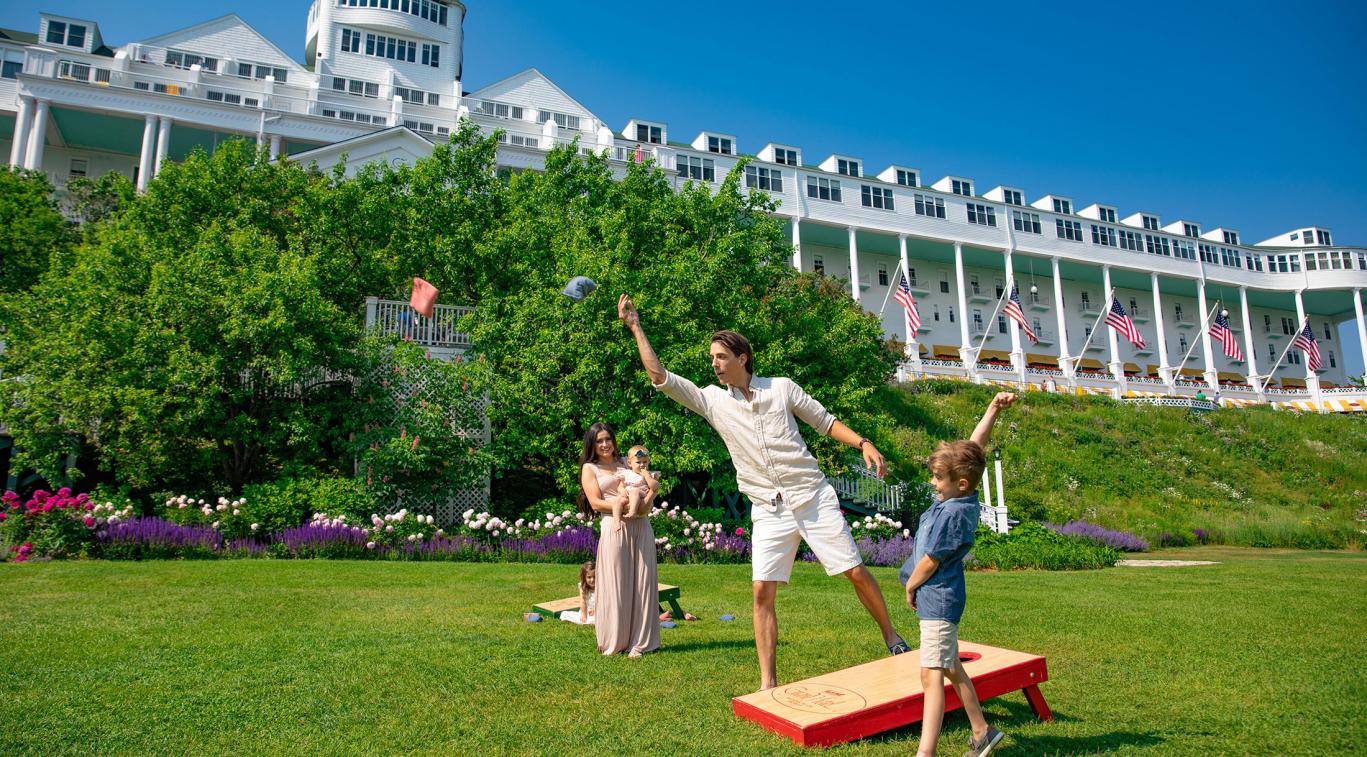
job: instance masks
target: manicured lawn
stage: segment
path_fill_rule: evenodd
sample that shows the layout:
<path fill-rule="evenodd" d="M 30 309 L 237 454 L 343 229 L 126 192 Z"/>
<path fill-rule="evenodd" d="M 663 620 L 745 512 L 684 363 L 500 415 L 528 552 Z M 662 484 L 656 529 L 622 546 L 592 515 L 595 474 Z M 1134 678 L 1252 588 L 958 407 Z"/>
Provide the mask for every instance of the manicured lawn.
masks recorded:
<path fill-rule="evenodd" d="M 748 566 L 662 566 L 661 580 L 683 586 L 683 605 L 704 620 L 663 631 L 664 650 L 640 660 L 596 656 L 590 629 L 552 622 L 528 625 L 520 615 L 533 601 L 571 594 L 576 573 L 573 566 L 319 561 L 73 562 L 0 566 L 7 596 L 0 614 L 0 680 L 4 693 L 0 754 L 116 753 L 753 754 L 808 752 L 731 715 L 729 697 L 752 690 L 757 678 L 749 619 Z M 1367 743 L 1367 555 L 1206 548 L 1162 553 L 1177 558 L 1222 560 L 1218 566 L 1055 573 L 971 573 L 963 638 L 1047 655 L 1052 680 L 1042 687 L 1058 720 L 1037 724 L 1019 692 L 987 703 L 988 715 L 1007 733 L 1006 754 L 1298 754 L 1351 753 Z M 815 565 L 798 565 L 793 585 L 780 591 L 780 677 L 792 680 L 863 662 L 881 653 L 878 637 L 843 579 L 827 579 Z M 909 754 L 920 733 L 915 727 L 831 750 L 840 754 Z M 891 569 L 875 569 L 905 634 L 916 632 Z M 940 754 L 962 754 L 967 721 L 957 713 L 949 719 Z"/>

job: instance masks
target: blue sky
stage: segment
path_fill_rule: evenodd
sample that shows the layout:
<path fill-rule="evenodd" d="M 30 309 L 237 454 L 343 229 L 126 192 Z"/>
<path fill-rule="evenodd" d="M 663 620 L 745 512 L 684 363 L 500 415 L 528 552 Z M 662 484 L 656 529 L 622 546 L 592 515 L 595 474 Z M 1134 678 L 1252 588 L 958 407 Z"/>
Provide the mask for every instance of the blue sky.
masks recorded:
<path fill-rule="evenodd" d="M 1255 242 L 1303 225 L 1329 227 L 1337 243 L 1367 246 L 1367 70 L 1359 49 L 1367 24 L 1367 3 L 1312 2 L 1090 3 L 717 2 L 698 0 L 665 12 L 645 12 L 617 3 L 469 2 L 465 31 L 465 90 L 473 90 L 534 65 L 615 129 L 634 116 L 669 123 L 673 138 L 688 141 L 703 128 L 736 134 L 742 151 L 755 152 L 769 140 L 798 145 L 810 160 L 835 152 L 861 157 L 874 173 L 892 162 L 921 169 L 927 183 L 950 174 L 974 179 L 979 192 L 1001 183 L 1021 187 L 1029 200 L 1049 193 L 1072 197 L 1078 207 L 1097 202 L 1118 206 L 1123 216 L 1138 211 L 1239 230 L 1244 242 Z M 232 10 L 290 54 L 301 60 L 308 3 L 252 0 L 212 5 L 154 0 L 116 4 L 88 1 L 12 2 L 0 7 L 0 26 L 34 31 L 41 10 L 95 20 L 111 45 L 152 37 Z M 1355 332 L 1340 340 L 1348 364 L 1362 370 Z"/>

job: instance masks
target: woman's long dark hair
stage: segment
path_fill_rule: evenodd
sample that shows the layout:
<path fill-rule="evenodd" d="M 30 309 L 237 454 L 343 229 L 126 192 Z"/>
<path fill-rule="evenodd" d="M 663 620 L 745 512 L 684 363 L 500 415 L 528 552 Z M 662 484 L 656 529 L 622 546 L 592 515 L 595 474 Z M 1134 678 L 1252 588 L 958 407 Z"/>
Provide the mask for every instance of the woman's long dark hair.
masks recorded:
<path fill-rule="evenodd" d="M 595 449 L 598 434 L 604 431 L 608 433 L 612 441 L 614 453 L 618 453 L 615 431 L 611 424 L 604 422 L 599 422 L 590 426 L 584 437 L 580 461 L 581 469 L 584 464 L 598 461 Z M 577 508 L 587 517 L 592 518 L 595 514 L 582 487 L 577 499 Z"/>

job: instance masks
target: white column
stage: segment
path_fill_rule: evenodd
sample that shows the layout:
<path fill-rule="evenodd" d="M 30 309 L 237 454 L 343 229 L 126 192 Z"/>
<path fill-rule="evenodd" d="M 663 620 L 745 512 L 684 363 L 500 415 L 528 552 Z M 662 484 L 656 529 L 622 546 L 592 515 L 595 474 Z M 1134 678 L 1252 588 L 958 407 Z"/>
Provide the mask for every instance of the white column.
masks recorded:
<path fill-rule="evenodd" d="M 28 137 L 30 132 L 33 112 L 33 98 L 20 96 L 9 162 L 11 166 L 21 168 L 26 165 L 26 150 Z"/>
<path fill-rule="evenodd" d="M 1101 327 L 1106 329 L 1108 340 L 1108 362 L 1113 378 L 1118 382 L 1123 381 L 1123 366 L 1119 359 L 1118 344 L 1118 336 L 1115 328 L 1106 326 L 1103 321 Z M 1112 303 L 1112 286 L 1109 265 L 1103 265 L 1103 291 L 1107 292 L 1105 301 L 1100 304 L 1104 311 L 1109 311 Z"/>
<path fill-rule="evenodd" d="M 145 118 L 144 130 L 141 149 L 137 186 L 137 191 L 140 193 L 145 191 L 152 175 L 155 163 L 157 116 L 148 114 Z"/>
<path fill-rule="evenodd" d="M 968 354 L 972 348 L 969 331 L 964 269 L 961 244 L 956 241 L 954 247 L 957 294 L 961 340 L 961 358 L 965 366 L 971 374 L 976 373 L 976 362 L 975 357 Z"/>
<path fill-rule="evenodd" d="M 1364 311 L 1362 290 L 1359 288 L 1355 288 L 1353 298 L 1356 317 L 1356 321 L 1360 344 L 1361 353 L 1364 363 L 1364 378 L 1367 378 L 1367 320 L 1364 320 Z"/>
<path fill-rule="evenodd" d="M 1251 315 L 1249 311 L 1246 286 L 1240 286 L 1240 304 L 1244 334 L 1244 344 L 1248 380 L 1255 386 L 1259 385 L 1258 378 L 1257 358 L 1253 340 L 1253 333 L 1251 325 Z"/>
<path fill-rule="evenodd" d="M 1308 324 L 1304 307 L 1302 290 L 1299 289 L 1295 291 L 1295 301 L 1297 313 L 1297 322 L 1298 326 L 1291 336 L 1294 340 L 1295 335 Z M 1305 376 L 1307 380 L 1307 386 L 1309 381 L 1316 378 L 1316 374 L 1310 368 L 1308 359 L 1303 359 L 1303 363 L 1305 367 Z"/>
<path fill-rule="evenodd" d="M 1160 376 L 1164 383 L 1171 387 L 1175 380 L 1172 374 L 1172 368 L 1170 364 L 1166 346 L 1166 335 L 1164 323 L 1164 314 L 1159 285 L 1159 280 L 1157 272 L 1151 272 L 1151 280 L 1153 303 L 1155 318 L 1157 346 L 1160 360 Z"/>
<path fill-rule="evenodd" d="M 919 362 L 919 350 L 916 342 L 912 336 L 904 313 L 902 319 L 906 335 L 905 346 L 906 357 Z M 901 269 L 898 273 L 904 276 L 909 270 L 907 243 L 907 238 L 905 234 L 899 234 L 899 258 Z M 895 274 L 893 280 L 898 279 Z"/>
<path fill-rule="evenodd" d="M 1205 289 L 1206 280 L 1202 279 L 1197 281 L 1198 307 L 1204 319 L 1200 327 L 1201 331 L 1202 351 L 1204 363 L 1204 375 L 1207 385 L 1212 392 L 1218 392 L 1218 377 L 1214 363 L 1212 346 L 1209 327 L 1209 317 L 1210 312 Z"/>
<path fill-rule="evenodd" d="M 172 119 L 164 116 L 159 118 L 159 127 L 154 167 L 154 177 L 160 174 L 161 169 L 169 150 L 170 131 L 172 123 Z"/>
<path fill-rule="evenodd" d="M 1311 396 L 1311 400 L 1319 412 L 1324 412 L 1317 373 L 1311 369 L 1309 359 L 1304 359 L 1306 384 Z M 1306 315 L 1303 302 L 1302 290 L 1297 289 L 1295 295 L 1298 318 L 1298 323 L 1301 323 L 1301 328 L 1310 325 L 1306 321 Z"/>
<path fill-rule="evenodd" d="M 793 250 L 792 265 L 799 273 L 802 269 L 800 220 L 797 216 L 793 216 L 791 220 L 791 227 Z"/>
<path fill-rule="evenodd" d="M 279 158 L 282 144 L 282 136 L 277 134 L 270 137 L 269 159 L 273 161 Z"/>
<path fill-rule="evenodd" d="M 1021 346 L 1021 336 L 1019 326 L 1013 319 L 1008 318 L 1008 327 L 1011 345 L 1011 352 L 1013 369 L 1018 375 L 1019 379 L 1023 384 L 1025 380 L 1025 363 L 1024 356 Z M 1006 296 L 1010 297 L 1010 291 L 1014 284 L 1014 278 L 1013 259 L 1011 249 L 1004 250 Z"/>
<path fill-rule="evenodd" d="M 860 303 L 859 269 L 856 236 L 856 228 L 851 225 L 848 229 L 849 262 L 851 294 L 856 303 Z"/>
<path fill-rule="evenodd" d="M 1060 347 L 1060 366 L 1064 371 L 1066 375 L 1072 375 L 1070 364 L 1072 360 L 1068 340 L 1062 282 L 1061 280 L 1058 257 L 1052 257 L 1051 261 L 1052 267 L 1055 309 L 1058 331 L 1058 343 Z"/>
<path fill-rule="evenodd" d="M 33 119 L 33 126 L 29 133 L 26 147 L 27 157 L 25 167 L 36 170 L 42 170 L 47 122 L 49 113 L 49 102 L 45 100 L 36 100 L 36 107 Z"/>

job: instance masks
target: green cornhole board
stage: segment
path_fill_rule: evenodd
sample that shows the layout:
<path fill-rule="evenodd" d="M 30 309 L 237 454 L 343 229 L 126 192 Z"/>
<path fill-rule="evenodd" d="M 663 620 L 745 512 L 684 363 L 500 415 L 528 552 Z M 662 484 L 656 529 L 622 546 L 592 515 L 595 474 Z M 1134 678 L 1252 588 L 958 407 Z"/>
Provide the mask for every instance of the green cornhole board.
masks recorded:
<path fill-rule="evenodd" d="M 562 612 L 579 610 L 579 596 L 574 596 L 567 598 L 535 604 L 532 606 L 533 611 L 558 620 Z M 675 619 L 682 620 L 685 615 L 679 604 L 680 590 L 677 586 L 657 584 L 661 605 L 668 603 Z"/>

